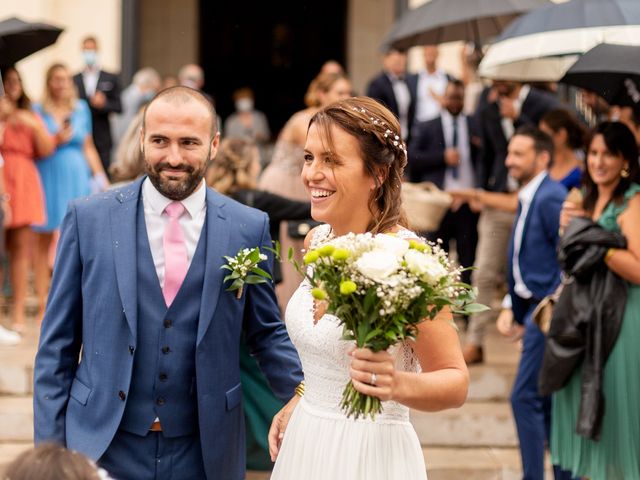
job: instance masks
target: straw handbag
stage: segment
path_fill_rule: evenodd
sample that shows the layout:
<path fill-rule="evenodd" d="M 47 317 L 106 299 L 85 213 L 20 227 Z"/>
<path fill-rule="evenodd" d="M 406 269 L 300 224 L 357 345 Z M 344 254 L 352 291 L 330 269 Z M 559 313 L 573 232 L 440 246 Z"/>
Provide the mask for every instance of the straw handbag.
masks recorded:
<path fill-rule="evenodd" d="M 403 206 L 408 218 L 410 228 L 420 232 L 432 232 L 437 230 L 444 216 L 450 207 L 452 200 L 451 196 L 447 193 L 439 189 L 435 184 L 428 182 L 416 183 L 404 182 L 402 185 L 402 196 Z"/>

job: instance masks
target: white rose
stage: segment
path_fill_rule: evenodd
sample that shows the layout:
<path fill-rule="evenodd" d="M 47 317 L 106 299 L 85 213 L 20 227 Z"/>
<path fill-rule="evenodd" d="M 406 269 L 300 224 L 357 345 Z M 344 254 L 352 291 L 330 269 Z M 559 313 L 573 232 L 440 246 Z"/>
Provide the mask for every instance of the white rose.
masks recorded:
<path fill-rule="evenodd" d="M 376 248 L 391 253 L 400 259 L 409 249 L 409 242 L 405 240 L 392 235 L 384 234 L 379 234 L 375 236 L 375 242 Z"/>
<path fill-rule="evenodd" d="M 406 252 L 404 257 L 410 272 L 420 276 L 421 280 L 430 284 L 435 284 L 442 278 L 449 274 L 446 269 L 434 256 L 412 249 Z"/>
<path fill-rule="evenodd" d="M 393 253 L 381 250 L 373 250 L 362 254 L 355 264 L 357 269 L 365 276 L 376 282 L 382 282 L 399 269 L 399 260 Z"/>

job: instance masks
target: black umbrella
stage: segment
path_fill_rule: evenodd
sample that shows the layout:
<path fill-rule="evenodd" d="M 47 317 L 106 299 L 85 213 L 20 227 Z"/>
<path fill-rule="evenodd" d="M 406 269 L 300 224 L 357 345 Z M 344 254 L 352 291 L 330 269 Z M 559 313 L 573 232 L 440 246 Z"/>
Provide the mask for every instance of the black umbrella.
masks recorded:
<path fill-rule="evenodd" d="M 0 22 L 0 65 L 12 65 L 24 58 L 56 42 L 57 38 L 64 29 L 51 25 L 42 23 L 33 23 L 25 22 L 17 18 L 13 17 Z"/>
<path fill-rule="evenodd" d="M 617 45 L 611 44 L 600 44 L 590 50 L 580 57 L 576 63 L 572 65 L 560 81 L 567 84 L 593 91 L 603 98 L 610 104 L 614 105 L 640 107 L 640 52 L 640 46 Z"/>
<path fill-rule="evenodd" d="M 415 9 L 407 10 L 396 22 L 392 30 L 384 41 L 384 45 L 404 49 L 417 45 L 436 44 L 459 40 L 472 41 L 479 45 L 484 41 L 497 35 L 513 20 L 521 14 L 537 7 L 548 4 L 550 0 L 433 0 Z"/>

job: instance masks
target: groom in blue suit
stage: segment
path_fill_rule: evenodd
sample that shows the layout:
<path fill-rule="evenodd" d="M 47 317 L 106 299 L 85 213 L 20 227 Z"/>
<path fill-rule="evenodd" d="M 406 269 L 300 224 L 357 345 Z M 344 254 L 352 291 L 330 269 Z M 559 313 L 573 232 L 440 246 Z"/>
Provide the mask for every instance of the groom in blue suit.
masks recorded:
<path fill-rule="evenodd" d="M 291 411 L 298 399 L 293 392 L 302 379 L 301 365 L 281 321 L 272 284 L 247 285 L 241 297 L 224 289 L 224 255 L 233 256 L 243 247 L 270 246 L 268 217 L 206 188 L 203 178 L 207 165 L 215 155 L 219 140 L 213 107 L 201 93 L 183 86 L 162 91 L 146 108 L 141 135 L 141 147 L 148 176 L 123 188 L 72 203 L 63 223 L 57 259 L 35 365 L 34 410 L 35 442 L 54 441 L 86 454 L 119 479 L 244 479 L 245 446 L 239 366 L 239 346 L 242 333 L 276 394 L 287 403 L 284 410 Z"/>
<path fill-rule="evenodd" d="M 523 469 L 523 480 L 544 480 L 544 457 L 545 445 L 549 440 L 551 407 L 550 398 L 541 396 L 538 392 L 538 379 L 545 343 L 545 336 L 532 319 L 533 310 L 544 297 L 554 291 L 560 280 L 560 271 L 556 252 L 558 240 L 559 222 L 561 207 L 567 192 L 563 186 L 549 177 L 547 169 L 553 157 L 553 143 L 551 138 L 534 126 L 524 126 L 517 130 L 509 143 L 505 164 L 511 176 L 519 182 L 518 209 L 510 240 L 508 252 L 508 275 L 509 293 L 506 307 L 510 303 L 514 319 L 520 327 L 512 327 L 512 331 L 519 330 L 523 332 L 523 347 L 511 399 L 519 440 Z M 570 480 L 571 474 L 554 467 L 555 480 Z M 505 330 L 498 320 L 501 333 L 511 333 Z"/>

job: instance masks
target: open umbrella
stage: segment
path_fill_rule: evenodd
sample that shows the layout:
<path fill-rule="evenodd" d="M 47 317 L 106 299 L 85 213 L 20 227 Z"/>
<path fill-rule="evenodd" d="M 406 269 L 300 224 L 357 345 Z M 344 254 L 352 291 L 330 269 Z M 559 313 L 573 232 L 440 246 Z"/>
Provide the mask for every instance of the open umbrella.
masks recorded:
<path fill-rule="evenodd" d="M 0 21 L 0 65 L 12 65 L 24 58 L 54 43 L 57 39 L 63 29 L 52 25 L 41 23 L 34 23 L 26 22 L 15 17 Z"/>
<path fill-rule="evenodd" d="M 527 69 L 534 72 L 537 68 L 538 59 L 580 54 L 605 41 L 630 45 L 640 45 L 640 2 L 636 0 L 572 0 L 565 3 L 548 5 L 521 16 L 506 28 L 489 48 L 479 67 L 480 75 L 492 78 L 505 78 L 501 67 L 509 65 L 512 80 L 527 80 L 527 78 L 516 78 L 513 73 Z M 558 61 L 556 70 L 551 72 L 545 80 L 558 80 L 570 65 L 566 62 Z M 519 65 L 523 70 L 518 70 Z"/>
<path fill-rule="evenodd" d="M 640 46 L 631 46 L 607 44 L 600 44 L 587 52 L 571 67 L 560 81 L 567 84 L 593 91 L 606 100 L 609 104 L 625 106 L 640 107 L 640 52 Z"/>
<path fill-rule="evenodd" d="M 385 40 L 383 44 L 397 48 L 404 49 L 417 45 L 436 44 L 459 40 L 472 41 L 479 45 L 498 34 L 512 21 L 519 15 L 532 9 L 549 3 L 549 0 L 433 0 L 417 8 L 408 10 L 400 17 Z"/>

